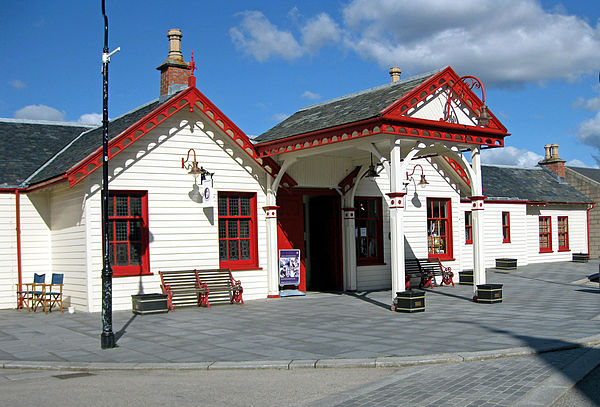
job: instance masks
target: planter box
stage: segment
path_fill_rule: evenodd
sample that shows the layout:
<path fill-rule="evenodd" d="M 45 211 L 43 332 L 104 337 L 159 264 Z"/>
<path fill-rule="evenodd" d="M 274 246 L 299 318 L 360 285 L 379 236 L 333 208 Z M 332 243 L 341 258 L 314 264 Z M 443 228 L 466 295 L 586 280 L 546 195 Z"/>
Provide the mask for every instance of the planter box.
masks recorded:
<path fill-rule="evenodd" d="M 474 279 L 473 272 L 472 270 L 469 270 L 465 271 L 460 271 L 459 274 L 459 285 L 471 285 L 471 287 L 474 283 Z"/>
<path fill-rule="evenodd" d="M 399 312 L 406 312 L 410 313 L 415 312 L 425 312 L 425 292 L 420 290 L 408 290 L 403 292 L 397 292 L 397 295 L 393 302 L 393 310 Z"/>
<path fill-rule="evenodd" d="M 506 270 L 515 269 L 517 268 L 517 259 L 509 258 L 500 258 L 496 259 L 496 268 L 498 269 L 502 269 Z"/>
<path fill-rule="evenodd" d="M 138 295 L 132 295 L 132 309 L 133 313 L 140 315 L 158 313 L 164 313 L 168 312 L 167 303 L 167 294 L 140 294 Z"/>
<path fill-rule="evenodd" d="M 588 262 L 589 260 L 589 254 L 587 253 L 573 253 L 572 256 L 572 261 L 575 262 Z"/>
<path fill-rule="evenodd" d="M 477 285 L 477 302 L 485 303 L 489 303 L 489 304 L 502 302 L 502 284 L 485 284 L 481 285 Z"/>

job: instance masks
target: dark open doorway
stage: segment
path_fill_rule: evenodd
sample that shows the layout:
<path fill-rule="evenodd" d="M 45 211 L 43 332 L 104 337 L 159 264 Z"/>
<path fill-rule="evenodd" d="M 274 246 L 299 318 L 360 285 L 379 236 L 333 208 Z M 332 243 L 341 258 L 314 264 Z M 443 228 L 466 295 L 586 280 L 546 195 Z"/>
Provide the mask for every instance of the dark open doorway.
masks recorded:
<path fill-rule="evenodd" d="M 331 291 L 343 289 L 342 272 L 342 255 L 340 198 L 337 193 L 333 195 L 305 195 L 303 200 L 305 204 L 305 220 L 307 263 L 307 289 L 313 291 Z"/>

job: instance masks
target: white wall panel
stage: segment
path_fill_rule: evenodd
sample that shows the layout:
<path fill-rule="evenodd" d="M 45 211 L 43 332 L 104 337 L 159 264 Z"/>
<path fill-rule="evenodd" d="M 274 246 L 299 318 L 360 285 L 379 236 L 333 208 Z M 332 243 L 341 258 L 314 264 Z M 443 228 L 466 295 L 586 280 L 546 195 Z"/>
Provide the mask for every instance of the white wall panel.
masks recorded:
<path fill-rule="evenodd" d="M 0 308 L 4 309 L 16 307 L 16 286 L 18 279 L 16 232 L 15 194 L 3 193 L 0 196 Z M 28 282 L 26 279 L 22 282 Z"/>
<path fill-rule="evenodd" d="M 187 155 L 188 149 L 195 148 L 199 164 L 214 174 L 214 188 L 218 191 L 257 192 L 258 259 L 260 269 L 252 270 L 234 271 L 235 278 L 240 279 L 244 288 L 244 299 L 265 298 L 267 294 L 266 229 L 264 212 L 262 207 L 266 205 L 265 194 L 262 185 L 266 177 L 264 171 L 227 137 L 219 136 L 220 132 L 203 123 L 199 114 L 190 115 L 187 111 L 176 116 L 180 117 L 194 117 L 199 120 L 192 130 L 189 125 L 181 127 L 179 120 L 173 118 L 162 124 L 110 161 L 111 168 L 130 167 L 111 178 L 111 190 L 148 190 L 149 231 L 150 235 L 149 251 L 151 276 L 135 277 L 114 277 L 113 282 L 113 309 L 131 309 L 131 295 L 141 292 L 160 292 L 159 270 L 215 268 L 219 267 L 218 244 L 218 217 L 217 208 L 203 208 L 189 198 L 195 179 L 181 168 L 181 159 Z M 100 274 L 92 271 L 102 269 L 100 228 L 99 171 L 86 178 L 86 186 L 89 196 L 86 203 L 90 232 L 88 267 L 93 284 L 94 298 L 100 298 L 101 286 Z M 93 311 L 100 311 L 100 301 L 94 301 Z"/>

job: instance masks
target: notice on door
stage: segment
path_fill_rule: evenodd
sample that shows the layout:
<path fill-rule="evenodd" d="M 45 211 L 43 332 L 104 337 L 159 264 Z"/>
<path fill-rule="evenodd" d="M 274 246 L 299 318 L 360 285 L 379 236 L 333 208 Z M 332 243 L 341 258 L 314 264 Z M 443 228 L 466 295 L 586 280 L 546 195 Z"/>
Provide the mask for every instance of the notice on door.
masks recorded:
<path fill-rule="evenodd" d="M 290 249 L 286 250 L 279 250 L 279 286 L 299 286 L 300 282 L 300 250 L 296 249 Z"/>

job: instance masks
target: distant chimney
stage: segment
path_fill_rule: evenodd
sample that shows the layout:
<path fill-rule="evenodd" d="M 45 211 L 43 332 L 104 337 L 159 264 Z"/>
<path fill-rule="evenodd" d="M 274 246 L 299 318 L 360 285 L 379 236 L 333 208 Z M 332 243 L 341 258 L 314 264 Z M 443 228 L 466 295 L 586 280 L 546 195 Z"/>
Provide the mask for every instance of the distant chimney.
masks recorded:
<path fill-rule="evenodd" d="M 398 67 L 392 67 L 391 69 L 390 67 L 389 73 L 391 77 L 391 81 L 392 83 L 397 82 L 400 80 L 401 72 L 402 72 L 400 68 Z"/>
<path fill-rule="evenodd" d="M 182 34 L 180 29 L 170 29 L 167 34 L 169 41 L 169 53 L 166 61 L 157 68 L 161 73 L 160 88 L 160 97 L 169 96 L 188 87 L 188 79 L 190 76 L 189 64 L 184 61 L 181 51 L 181 40 Z"/>
<path fill-rule="evenodd" d="M 554 144 L 550 145 L 545 145 L 545 158 L 537 164 L 545 166 L 548 169 L 555 173 L 560 177 L 565 178 L 566 174 L 565 167 L 566 160 L 560 159 L 558 152 L 558 144 Z"/>

